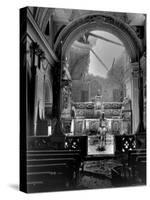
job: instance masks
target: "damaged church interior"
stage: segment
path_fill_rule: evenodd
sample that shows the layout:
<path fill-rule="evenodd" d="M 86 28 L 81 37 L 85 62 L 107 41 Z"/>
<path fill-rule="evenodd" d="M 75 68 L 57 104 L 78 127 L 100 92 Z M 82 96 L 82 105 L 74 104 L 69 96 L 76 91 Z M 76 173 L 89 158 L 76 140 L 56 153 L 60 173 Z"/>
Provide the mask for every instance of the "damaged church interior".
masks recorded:
<path fill-rule="evenodd" d="M 146 14 L 111 12 L 39 7 L 28 7 L 20 9 L 20 190 L 26 192 L 40 192 L 105 188 L 132 186 L 146 185 Z"/>

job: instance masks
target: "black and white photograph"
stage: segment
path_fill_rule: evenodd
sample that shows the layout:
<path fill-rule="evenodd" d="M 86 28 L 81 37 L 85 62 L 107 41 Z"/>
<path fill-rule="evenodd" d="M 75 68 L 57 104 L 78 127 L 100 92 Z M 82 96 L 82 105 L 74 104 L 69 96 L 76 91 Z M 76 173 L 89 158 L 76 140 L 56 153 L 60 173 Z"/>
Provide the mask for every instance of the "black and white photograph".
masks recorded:
<path fill-rule="evenodd" d="M 46 7 L 29 7 L 20 8 L 20 190 L 27 193 L 80 190 L 140 186 L 145 186 L 147 182 L 146 174 L 147 154 L 146 112 L 147 92 L 146 64 L 147 62 L 147 50 L 146 43 L 147 17 L 146 13 L 124 12 L 114 12 L 109 11 L 60 8 Z"/>

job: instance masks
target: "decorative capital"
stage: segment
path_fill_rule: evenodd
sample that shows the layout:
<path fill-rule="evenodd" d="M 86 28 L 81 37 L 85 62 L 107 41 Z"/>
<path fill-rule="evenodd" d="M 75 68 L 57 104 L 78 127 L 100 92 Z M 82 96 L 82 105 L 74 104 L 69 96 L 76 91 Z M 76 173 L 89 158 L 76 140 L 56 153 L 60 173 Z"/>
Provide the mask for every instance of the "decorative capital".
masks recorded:
<path fill-rule="evenodd" d="M 40 56 L 41 59 L 44 59 L 45 57 L 44 51 L 42 50 L 37 42 L 32 42 L 30 46 L 30 50 L 35 54 L 38 56 Z"/>
<path fill-rule="evenodd" d="M 138 62 L 134 62 L 136 63 L 131 63 L 131 73 L 133 78 L 138 78 L 139 74 L 139 68 L 138 64 L 139 66 Z"/>

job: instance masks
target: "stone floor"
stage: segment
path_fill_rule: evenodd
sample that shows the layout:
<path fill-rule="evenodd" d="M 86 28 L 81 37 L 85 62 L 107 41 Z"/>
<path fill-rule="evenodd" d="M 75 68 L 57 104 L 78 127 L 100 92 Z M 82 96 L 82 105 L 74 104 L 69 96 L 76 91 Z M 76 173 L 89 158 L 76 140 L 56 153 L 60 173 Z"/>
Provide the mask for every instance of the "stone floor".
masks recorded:
<path fill-rule="evenodd" d="M 95 176 L 92 174 L 84 173 L 81 177 L 79 183 L 77 187 L 78 190 L 78 188 L 81 189 L 91 189 L 106 188 L 112 187 L 111 179 L 101 176 Z"/>
<path fill-rule="evenodd" d="M 133 186 L 140 185 L 144 185 L 144 183 L 142 183 L 142 181 L 137 175 L 136 179 L 130 180 L 132 179 L 124 176 L 124 173 L 121 169 L 119 176 L 113 177 L 112 174 L 113 169 L 117 167 L 121 167 L 119 168 L 122 169 L 122 164 L 119 162 L 113 159 L 105 159 L 107 160 L 95 161 L 88 161 L 84 163 L 84 169 L 82 173 L 81 174 L 79 182 L 77 186 L 77 189 L 93 189 L 114 187 Z"/>

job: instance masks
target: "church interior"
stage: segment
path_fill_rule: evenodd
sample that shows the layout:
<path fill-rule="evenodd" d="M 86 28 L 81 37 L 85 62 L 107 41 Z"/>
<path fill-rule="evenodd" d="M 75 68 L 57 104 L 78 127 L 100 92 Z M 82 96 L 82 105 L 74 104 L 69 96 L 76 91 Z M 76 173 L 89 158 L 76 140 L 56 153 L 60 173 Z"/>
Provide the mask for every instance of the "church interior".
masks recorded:
<path fill-rule="evenodd" d="M 146 185 L 146 15 L 142 14 L 66 9 L 55 8 L 27 7 L 20 10 L 20 131 L 20 147 L 21 151 L 20 156 L 20 190 L 28 192 L 35 192 L 100 188 L 140 185 Z"/>

